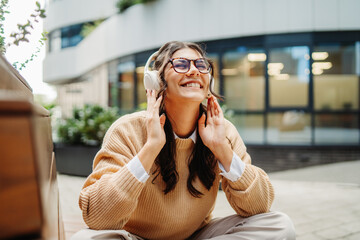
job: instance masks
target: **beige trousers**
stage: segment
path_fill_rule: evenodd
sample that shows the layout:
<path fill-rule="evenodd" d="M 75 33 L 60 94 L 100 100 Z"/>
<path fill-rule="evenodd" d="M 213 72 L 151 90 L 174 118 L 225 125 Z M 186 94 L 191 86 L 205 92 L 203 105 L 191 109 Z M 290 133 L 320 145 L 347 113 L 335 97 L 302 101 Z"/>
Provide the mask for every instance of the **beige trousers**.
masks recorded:
<path fill-rule="evenodd" d="M 217 240 L 223 239 L 230 240 L 292 240 L 296 239 L 294 225 L 288 216 L 279 212 L 271 212 L 255 215 L 247 218 L 243 218 L 237 215 L 232 215 L 227 217 L 214 219 L 207 225 L 193 234 L 189 239 L 194 240 L 212 239 Z M 89 229 L 83 229 L 75 234 L 70 240 L 91 239 L 104 239 L 108 240 L 112 239 L 135 240 L 143 240 L 143 238 L 130 233 L 124 230 L 102 230 L 98 231 Z"/>

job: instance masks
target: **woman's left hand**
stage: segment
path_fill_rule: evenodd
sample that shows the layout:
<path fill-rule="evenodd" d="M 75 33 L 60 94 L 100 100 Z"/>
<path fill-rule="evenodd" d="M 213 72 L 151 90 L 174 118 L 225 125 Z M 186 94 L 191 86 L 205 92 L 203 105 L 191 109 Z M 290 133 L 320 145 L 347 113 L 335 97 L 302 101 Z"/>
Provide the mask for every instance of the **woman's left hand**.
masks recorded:
<path fill-rule="evenodd" d="M 218 145 L 222 142 L 226 140 L 224 121 L 223 113 L 215 97 L 211 96 L 208 100 L 207 107 L 207 119 L 204 113 L 198 121 L 199 129 L 199 133 L 201 138 L 203 142 L 211 151 L 215 150 Z M 207 123 L 205 125 L 205 118 Z"/>
<path fill-rule="evenodd" d="M 222 110 L 219 104 L 213 95 L 208 99 L 207 110 L 207 116 L 205 119 L 205 114 L 199 119 L 198 124 L 199 130 L 199 134 L 205 146 L 206 146 L 212 151 L 215 156 L 222 164 L 227 172 L 230 168 L 233 153 L 230 145 L 226 137 L 225 126 L 225 122 Z M 206 124 L 204 123 L 206 118 Z"/>

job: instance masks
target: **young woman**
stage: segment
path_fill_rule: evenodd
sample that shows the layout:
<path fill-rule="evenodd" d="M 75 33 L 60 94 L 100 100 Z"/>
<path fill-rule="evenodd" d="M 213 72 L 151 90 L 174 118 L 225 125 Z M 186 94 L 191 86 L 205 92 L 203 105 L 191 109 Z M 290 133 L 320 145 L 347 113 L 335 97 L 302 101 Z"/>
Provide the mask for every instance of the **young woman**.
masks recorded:
<path fill-rule="evenodd" d="M 287 216 L 281 213 L 269 212 L 274 196 L 273 188 L 266 173 L 261 169 L 251 165 L 251 160 L 244 144 L 235 127 L 228 121 L 224 119 L 222 111 L 211 87 L 213 79 L 213 67 L 198 44 L 182 42 L 168 42 L 154 55 L 154 67 L 160 89 L 147 91 L 147 111 L 138 112 L 121 117 L 109 129 L 104 139 L 102 147 L 94 159 L 93 171 L 86 181 L 80 194 L 79 205 L 82 210 L 84 220 L 90 229 L 85 229 L 74 235 L 73 239 L 83 239 L 92 237 L 98 239 L 112 239 L 116 237 L 124 239 L 295 239 L 293 225 Z M 237 214 L 221 219 L 212 219 L 211 213 L 214 207 L 220 182 L 229 202 Z M 201 103 L 207 98 L 206 107 Z"/>

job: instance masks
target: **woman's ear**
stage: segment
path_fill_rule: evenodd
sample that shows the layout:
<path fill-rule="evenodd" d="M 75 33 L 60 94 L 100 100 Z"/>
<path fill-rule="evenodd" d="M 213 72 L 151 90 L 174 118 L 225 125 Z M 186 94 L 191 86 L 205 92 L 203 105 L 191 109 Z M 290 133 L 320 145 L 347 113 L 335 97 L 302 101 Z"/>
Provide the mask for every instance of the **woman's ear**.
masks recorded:
<path fill-rule="evenodd" d="M 212 94 L 211 93 L 209 88 L 207 95 L 206 99 L 207 97 L 207 99 L 211 97 Z"/>

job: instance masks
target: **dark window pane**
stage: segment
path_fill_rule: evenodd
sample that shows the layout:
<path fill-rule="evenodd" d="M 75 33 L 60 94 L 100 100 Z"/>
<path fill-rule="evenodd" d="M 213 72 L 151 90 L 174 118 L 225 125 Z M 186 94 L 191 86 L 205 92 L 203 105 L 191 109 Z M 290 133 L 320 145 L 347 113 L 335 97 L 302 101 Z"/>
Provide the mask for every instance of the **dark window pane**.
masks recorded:
<path fill-rule="evenodd" d="M 80 35 L 83 25 L 85 24 L 77 24 L 75 25 L 69 26 L 61 28 L 61 47 L 64 48 L 75 46 L 84 38 Z"/>

